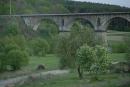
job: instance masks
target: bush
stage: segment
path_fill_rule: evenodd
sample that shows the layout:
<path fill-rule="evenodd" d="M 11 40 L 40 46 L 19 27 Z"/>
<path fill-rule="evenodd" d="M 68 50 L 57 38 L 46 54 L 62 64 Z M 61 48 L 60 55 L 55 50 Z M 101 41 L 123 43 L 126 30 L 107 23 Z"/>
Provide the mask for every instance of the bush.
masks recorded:
<path fill-rule="evenodd" d="M 8 60 L 8 64 L 11 68 L 11 70 L 17 70 L 21 68 L 23 66 L 27 65 L 28 63 L 28 57 L 27 53 L 19 50 L 12 50 L 8 52 L 7 56 Z"/>
<path fill-rule="evenodd" d="M 70 66 L 68 59 L 67 55 L 68 57 L 67 53 L 68 55 L 68 42 L 67 44 L 68 40 L 68 37 L 61 37 L 59 38 L 58 39 L 57 43 L 56 47 L 57 45 L 56 49 L 57 53 L 56 51 L 57 54 L 60 58 L 60 68 L 63 69 L 69 66 Z"/>
<path fill-rule="evenodd" d="M 31 54 L 37 56 L 44 56 L 48 53 L 49 49 L 49 45 L 47 41 L 41 38 L 38 38 L 31 40 L 29 45 L 30 45 Z"/>
<path fill-rule="evenodd" d="M 94 47 L 94 48 L 87 45 L 84 45 L 80 47 L 77 51 L 77 67 L 79 68 L 77 68 L 79 76 L 81 79 L 83 76 L 83 71 L 85 70 L 90 72 L 91 73 L 95 74 L 99 73 L 104 72 L 108 69 L 109 60 L 107 55 L 107 51 L 104 47 L 100 46 L 98 46 Z"/>
<path fill-rule="evenodd" d="M 94 51 L 91 47 L 87 45 L 84 45 L 80 47 L 77 51 L 77 67 L 79 68 L 77 68 L 79 76 L 79 78 L 83 79 L 81 78 L 83 78 L 83 73 L 84 69 L 88 71 L 90 71 L 90 69 L 92 65 L 95 61 L 94 58 L 96 58 L 96 55 Z"/>
<path fill-rule="evenodd" d="M 110 60 L 108 56 L 108 52 L 106 48 L 98 45 L 94 47 L 94 49 L 96 53 L 96 62 L 95 60 L 96 64 L 96 67 L 94 69 L 96 73 L 105 72 L 106 72 L 110 63 Z"/>
<path fill-rule="evenodd" d="M 28 63 L 27 53 L 25 53 L 26 49 L 25 49 L 26 47 L 24 42 L 24 38 L 17 36 L 12 36 L 10 37 L 1 38 L 0 41 L 0 72 L 6 71 L 7 70 L 11 70 L 9 69 L 14 70 L 20 69 L 20 68 Z"/>

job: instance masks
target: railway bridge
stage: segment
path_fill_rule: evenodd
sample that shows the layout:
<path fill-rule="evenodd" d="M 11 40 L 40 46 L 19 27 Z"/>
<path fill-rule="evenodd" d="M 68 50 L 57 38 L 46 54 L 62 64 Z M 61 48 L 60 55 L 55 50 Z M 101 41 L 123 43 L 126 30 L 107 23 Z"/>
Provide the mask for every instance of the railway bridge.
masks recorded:
<path fill-rule="evenodd" d="M 101 39 L 105 41 L 107 28 L 112 19 L 117 18 L 122 18 L 130 22 L 130 12 L 107 12 L 103 13 L 75 13 L 59 14 L 31 14 L 27 15 L 29 14 L 17 15 L 0 15 L 1 18 L 1 16 L 6 17 L 19 17 L 25 22 L 23 23 L 27 25 L 26 26 L 31 28 L 32 29 L 36 31 L 38 28 L 41 22 L 42 21 L 47 19 L 51 20 L 59 27 L 59 31 L 62 32 L 69 32 L 70 30 L 70 28 L 75 20 L 78 19 L 83 19 L 87 21 L 92 25 L 98 39 Z"/>

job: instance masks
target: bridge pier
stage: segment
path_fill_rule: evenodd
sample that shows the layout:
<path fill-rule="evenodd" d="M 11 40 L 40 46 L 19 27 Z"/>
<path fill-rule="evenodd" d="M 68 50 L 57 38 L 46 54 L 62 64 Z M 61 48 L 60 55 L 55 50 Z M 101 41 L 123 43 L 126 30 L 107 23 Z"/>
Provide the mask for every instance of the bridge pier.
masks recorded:
<path fill-rule="evenodd" d="M 107 45 L 107 32 L 105 31 L 101 31 L 97 30 L 99 31 L 95 31 L 95 40 L 98 45 L 108 46 Z"/>

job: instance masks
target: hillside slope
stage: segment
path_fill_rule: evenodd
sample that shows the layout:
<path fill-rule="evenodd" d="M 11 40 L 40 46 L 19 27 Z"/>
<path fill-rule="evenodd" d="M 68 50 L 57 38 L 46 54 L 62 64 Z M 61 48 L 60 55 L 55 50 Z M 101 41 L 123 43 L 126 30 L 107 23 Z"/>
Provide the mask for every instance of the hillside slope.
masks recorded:
<path fill-rule="evenodd" d="M 12 13 L 15 14 L 24 14 L 41 13 L 72 13 L 76 12 L 77 13 L 94 12 L 107 12 L 105 11 L 110 12 L 125 12 L 123 11 L 127 12 L 129 11 L 130 13 L 130 8 L 122 7 L 114 5 L 101 4 L 97 3 L 84 2 L 80 2 L 68 0 L 12 0 Z M 0 0 L 0 14 L 9 14 L 9 0 Z"/>

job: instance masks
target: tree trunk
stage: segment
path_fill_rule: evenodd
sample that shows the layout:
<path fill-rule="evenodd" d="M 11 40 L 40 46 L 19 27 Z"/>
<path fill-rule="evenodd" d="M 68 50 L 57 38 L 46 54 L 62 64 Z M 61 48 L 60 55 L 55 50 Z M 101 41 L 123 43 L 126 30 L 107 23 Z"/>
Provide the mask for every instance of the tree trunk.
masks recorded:
<path fill-rule="evenodd" d="M 83 71 L 82 71 L 80 66 L 79 65 L 77 69 L 80 80 L 81 79 L 83 79 Z"/>

